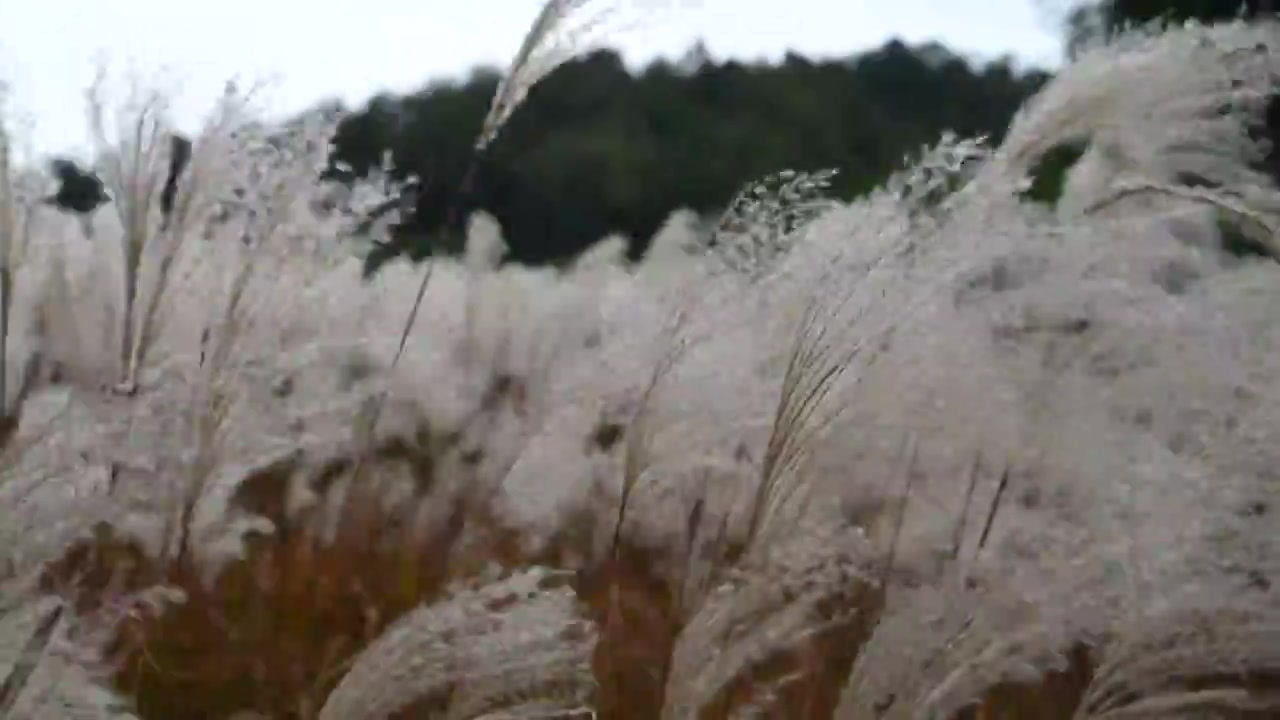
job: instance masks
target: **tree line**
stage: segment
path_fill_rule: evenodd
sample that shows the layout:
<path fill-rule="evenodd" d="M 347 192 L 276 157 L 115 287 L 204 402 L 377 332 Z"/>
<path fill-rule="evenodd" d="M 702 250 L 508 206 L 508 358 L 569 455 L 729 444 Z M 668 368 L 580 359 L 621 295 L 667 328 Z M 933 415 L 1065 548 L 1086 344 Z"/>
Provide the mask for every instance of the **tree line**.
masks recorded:
<path fill-rule="evenodd" d="M 629 237 L 631 258 L 642 256 L 651 237 L 674 209 L 685 207 L 707 215 L 720 212 L 746 182 L 782 170 L 837 169 L 831 194 L 848 200 L 877 186 L 909 156 L 947 131 L 1000 141 L 1014 112 L 1052 77 L 1041 69 L 1017 69 L 1009 58 L 976 64 L 935 43 L 912 47 L 893 39 L 877 49 L 843 58 L 815 60 L 791 52 L 778 62 L 716 61 L 698 44 L 678 61 L 658 60 L 638 70 L 629 69 L 615 51 L 600 50 L 564 65 L 537 86 L 473 169 L 472 143 L 501 77 L 495 69 L 477 69 L 461 81 L 437 81 L 405 96 L 377 95 L 342 121 L 335 136 L 327 177 L 347 181 L 366 176 L 389 155 L 395 180 L 418 179 L 394 205 L 407 210 L 392 231 L 392 240 L 371 253 L 366 272 L 401 254 L 418 260 L 433 252 L 457 253 L 468 213 L 480 208 L 498 218 L 511 251 L 507 259 L 530 264 L 566 262 L 609 233 Z M 1271 14 L 1271 0 L 1099 0 L 1078 5 L 1068 14 L 1063 31 L 1068 53 L 1130 25 L 1155 21 L 1218 20 Z M 104 201 L 94 182 L 71 164 L 54 165 L 64 187 L 50 200 L 75 213 L 90 212 Z M 1271 103 L 1264 127 L 1271 137 L 1280 137 L 1280 103 Z M 1280 179 L 1280 152 L 1273 151 L 1266 160 Z M 1078 153 L 1054 163 L 1068 167 Z"/>
<path fill-rule="evenodd" d="M 413 210 L 394 231 L 394 241 L 372 256 L 368 269 L 401 253 L 420 259 L 431 251 L 455 252 L 469 211 L 481 208 L 498 218 L 511 249 L 509 259 L 530 264 L 569 260 L 609 233 L 629 237 L 631 257 L 638 257 L 671 210 L 685 206 L 701 213 L 719 213 L 745 182 L 782 169 L 837 169 L 833 195 L 848 200 L 877 186 L 909 156 L 948 130 L 998 143 L 1015 111 L 1052 77 L 1041 69 L 1018 70 L 1009 58 L 977 64 L 935 43 L 912 47 L 894 39 L 877 49 L 839 59 L 814 60 L 792 52 L 776 63 L 713 60 L 700 44 L 678 62 L 660 60 L 631 72 L 616 52 L 601 49 L 561 68 L 535 88 L 478 166 L 473 182 L 461 183 L 471 157 L 471 142 L 500 79 L 495 70 L 477 70 L 461 82 L 435 82 L 407 96 L 380 95 L 348 118 L 337 131 L 332 176 L 363 177 L 389 152 L 398 178 L 421 177 L 409 205 Z M 1089 41 L 1110 36 L 1130 25 L 1152 22 L 1216 21 L 1271 13 L 1271 0 L 1101 0 L 1076 4 L 1062 28 L 1068 56 Z M 1280 129 L 1280 108 L 1266 119 L 1267 130 Z M 1268 160 L 1280 174 L 1280 160 L 1274 152 Z M 351 169 L 337 172 L 338 161 Z"/>
<path fill-rule="evenodd" d="M 461 207 L 458 218 L 479 207 L 498 218 L 511 249 L 510 259 L 528 264 L 567 261 L 609 233 L 628 236 L 634 258 L 673 210 L 685 206 L 701 213 L 719 213 L 748 180 L 783 170 L 837 169 L 831 193 L 847 199 L 875 187 L 911 155 L 949 129 L 963 136 L 987 135 L 997 143 L 1014 111 L 1050 77 L 1041 70 L 1018 70 L 1008 58 L 977 65 L 936 45 L 912 47 L 893 40 L 878 49 L 844 59 L 814 60 L 791 53 L 778 62 L 715 61 L 697 46 L 678 62 L 660 60 L 633 72 L 614 51 L 600 50 L 562 67 L 536 87 L 482 159 L 470 188 L 459 190 L 471 156 L 471 144 L 498 83 L 498 73 L 479 69 L 463 81 L 434 83 L 405 97 L 381 95 L 344 120 L 335 137 L 333 177 L 359 177 L 378 167 L 388 150 L 398 179 L 418 176 L 413 212 L 395 229 L 395 246 L 380 259 L 401 251 L 419 258 L 448 239 L 461 237 L 460 227 L 448 228 L 451 208 Z"/>
<path fill-rule="evenodd" d="M 1177 24 L 1193 20 L 1208 23 L 1241 18 L 1250 20 L 1274 15 L 1275 7 L 1273 0 L 1098 0 L 1076 4 L 1067 16 L 1065 32 L 1067 55 L 1072 56 L 1089 43 L 1113 35 L 1126 27 L 1158 22 Z"/>

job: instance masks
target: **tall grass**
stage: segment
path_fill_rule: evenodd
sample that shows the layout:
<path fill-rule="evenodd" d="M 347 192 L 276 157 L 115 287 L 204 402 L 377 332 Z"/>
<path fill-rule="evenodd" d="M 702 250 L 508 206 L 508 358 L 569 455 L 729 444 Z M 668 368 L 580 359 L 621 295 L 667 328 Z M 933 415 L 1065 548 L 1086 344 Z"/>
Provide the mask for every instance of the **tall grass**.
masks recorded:
<path fill-rule="evenodd" d="M 872 195 L 847 205 L 809 197 L 828 175 L 787 173 L 781 189 L 703 233 L 677 216 L 659 235 L 649 258 L 630 266 L 606 243 L 568 270 L 496 267 L 500 233 L 483 215 L 471 218 L 468 259 L 432 258 L 424 269 L 392 263 L 366 284 L 346 239 L 373 187 L 359 187 L 336 213 L 317 212 L 316 198 L 342 196 L 313 182 L 336 118 L 311 116 L 285 128 L 264 121 L 249 94 L 230 87 L 197 135 L 172 218 L 161 218 L 150 198 L 169 165 L 164 95 L 138 83 L 113 115 L 103 81 L 93 99 L 99 167 L 119 202 L 86 242 L 63 218 L 29 203 L 32 176 L 10 162 L 0 181 L 0 230 L 25 240 L 6 305 L 5 367 L 31 368 L 0 440 L 0 712 L 5 717 L 241 717 L 966 718 L 1271 717 L 1280 709 L 1280 606 L 1273 469 L 1280 465 L 1277 264 L 1265 255 L 1232 255 L 1222 225 L 1265 242 L 1280 216 L 1280 191 L 1254 164 L 1264 150 L 1253 129 L 1274 92 L 1276 28 L 1228 25 L 1130 37 L 1082 56 L 1021 111 L 1000 148 L 947 136 Z M 547 4 L 478 133 L 481 152 L 525 91 L 578 45 L 540 44 L 592 16 L 584 3 Z M 1084 148 L 1051 207 L 1024 193 L 1041 159 L 1063 145 Z"/>

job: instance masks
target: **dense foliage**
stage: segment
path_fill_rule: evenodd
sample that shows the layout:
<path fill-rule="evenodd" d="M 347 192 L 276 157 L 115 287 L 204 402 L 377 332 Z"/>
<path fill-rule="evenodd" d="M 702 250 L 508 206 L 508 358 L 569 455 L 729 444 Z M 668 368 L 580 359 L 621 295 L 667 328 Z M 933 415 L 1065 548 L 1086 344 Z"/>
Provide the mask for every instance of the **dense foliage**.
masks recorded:
<path fill-rule="evenodd" d="M 1006 59 L 978 66 L 935 45 L 911 48 L 895 40 L 876 50 L 846 59 L 816 61 L 792 53 L 778 63 L 718 62 L 697 46 L 679 63 L 658 61 L 637 72 L 629 70 L 616 52 L 601 50 L 564 66 L 536 88 L 487 155 L 472 192 L 458 204 L 457 191 L 471 153 L 471 140 L 500 76 L 479 70 L 463 83 L 435 83 L 408 97 L 378 96 L 341 125 L 335 160 L 350 164 L 354 175 L 365 175 L 390 149 L 398 174 L 424 178 L 415 216 L 402 227 L 398 237 L 405 247 L 424 253 L 451 204 L 484 208 L 500 221 L 514 261 L 541 262 L 568 259 L 611 232 L 630 237 L 632 256 L 639 255 L 665 218 L 676 208 L 687 207 L 702 213 L 720 212 L 745 181 L 788 167 L 801 169 L 838 168 L 832 193 L 847 198 L 865 193 L 947 129 L 964 136 L 988 135 L 997 142 L 1016 108 L 1048 79 L 1044 72 L 1018 70 Z"/>
<path fill-rule="evenodd" d="M 1066 25 L 1068 53 L 1075 56 L 1083 46 L 1103 38 L 1113 37 L 1127 27 L 1155 23 L 1178 24 L 1188 21 L 1207 23 L 1239 18 L 1251 18 L 1274 12 L 1274 2 L 1270 0 L 1099 0 L 1095 2 L 1077 2 L 1068 14 Z"/>

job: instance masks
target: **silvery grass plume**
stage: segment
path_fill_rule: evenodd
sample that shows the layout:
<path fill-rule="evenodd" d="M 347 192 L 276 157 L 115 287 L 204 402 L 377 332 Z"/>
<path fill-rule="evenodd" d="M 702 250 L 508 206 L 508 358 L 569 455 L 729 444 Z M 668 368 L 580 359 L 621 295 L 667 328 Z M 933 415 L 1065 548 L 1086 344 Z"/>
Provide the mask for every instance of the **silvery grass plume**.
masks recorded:
<path fill-rule="evenodd" d="M 489 110 L 475 142 L 475 150 L 480 153 L 495 140 L 502 128 L 535 85 L 561 65 L 597 46 L 602 40 L 621 31 L 631 29 L 674 4 L 668 0 L 546 0 L 525 36 L 507 71 L 500 81 Z"/>
<path fill-rule="evenodd" d="M 547 0 L 527 32 L 508 70 L 501 79 L 475 141 L 472 158 L 461 182 L 463 195 L 469 193 L 478 158 L 496 138 L 499 132 L 534 86 L 558 67 L 591 48 L 601 40 L 609 22 L 626 17 L 622 12 L 624 3 L 587 0 Z M 398 364 L 409 335 L 412 331 L 431 277 L 432 266 L 428 265 L 410 309 L 402 331 L 393 366 Z M 380 418 L 385 400 L 384 395 L 373 405 L 371 422 L 375 427 Z"/>
<path fill-rule="evenodd" d="M 116 119 L 115 137 L 108 129 L 101 93 L 90 95 L 92 127 L 99 142 L 99 168 L 121 199 L 115 236 L 120 244 L 121 298 L 98 306 L 116 324 L 78 314 L 55 319 L 59 346 L 47 351 L 72 370 L 59 374 L 56 383 L 70 382 L 70 393 L 44 397 L 52 425 L 85 429 L 80 440 L 108 453 L 84 452 L 74 460 L 57 460 L 64 447 L 23 456 L 33 464 L 60 463 L 35 482 L 26 482 L 14 498 L 31 503 L 31 492 L 62 493 L 47 473 L 79 475 L 86 516 L 47 525 L 15 556 L 18 569 L 32 566 L 96 520 L 123 523 L 145 536 L 154 553 L 179 559 L 217 545 L 215 540 L 197 537 L 203 500 L 215 498 L 209 521 L 218 524 L 217 497 L 235 485 L 218 460 L 244 456 L 249 464 L 230 473 L 239 477 L 288 450 L 291 440 L 251 428 L 255 391 L 279 400 L 290 397 L 295 378 L 319 357 L 346 356 L 336 380 L 337 392 L 299 418 L 270 413 L 259 419 L 287 421 L 287 437 L 303 429 L 323 432 L 325 414 L 367 413 L 368 403 L 357 397 L 368 391 L 370 364 L 357 350 L 367 342 L 355 332 L 334 345 L 314 344 L 294 356 L 293 371 L 258 373 L 265 359 L 285 357 L 282 345 L 248 342 L 250 334 L 291 344 L 313 333 L 297 327 L 288 307 L 325 300 L 309 292 L 307 274 L 325 273 L 328 255 L 304 244 L 325 231 L 297 232 L 298 180 L 314 172 L 320 132 L 307 141 L 267 139 L 246 111 L 246 99 L 231 88 L 195 143 L 189 177 L 176 200 L 176 218 L 157 218 L 153 202 L 160 188 L 168 123 L 164 113 L 164 95 L 137 85 Z M 44 307 L 77 304 L 71 293 L 93 287 L 86 276 L 97 247 L 53 264 L 48 292 L 67 292 L 66 296 L 39 299 Z M 80 352 L 93 343 L 81 339 L 93 329 L 119 351 L 117 363 Z M 275 293 L 262 286 L 281 279 L 279 262 L 287 259 L 306 268 Z M 50 433 L 50 426 L 28 426 L 27 445 Z M 38 513 L 28 525 L 6 527 L 15 537 L 41 524 Z M 110 386 L 121 399 L 92 392 Z M 350 439 L 361 442 L 370 430 L 354 432 Z M 191 237 L 204 224 L 203 243 Z M 68 279 L 67 263 L 81 273 Z M 159 485 L 162 476 L 177 482 Z"/>
<path fill-rule="evenodd" d="M 589 622 L 577 616 L 574 593 L 566 587 L 554 589 L 554 576 L 542 568 L 534 568 L 519 575 L 473 589 L 461 590 L 446 602 L 423 607 L 402 618 L 357 658 L 317 716 L 321 720 L 383 718 L 414 702 L 430 701 L 442 717 L 591 717 L 589 701 L 593 683 L 589 662 L 595 639 Z"/>
<path fill-rule="evenodd" d="M 19 140 L 10 124 L 7 103 L 7 88 L 0 82 L 0 416 L 8 418 L 16 415 L 16 407 L 26 395 L 28 386 L 21 379 L 30 375 L 23 367 L 12 365 L 7 362 L 11 318 L 13 313 L 15 275 L 27 257 L 34 231 L 39 203 L 40 179 L 37 174 L 20 170 Z M 11 382 L 11 374 L 16 376 Z"/>
<path fill-rule="evenodd" d="M 978 483 L 973 505 L 999 507 L 990 535 L 977 524 L 925 586 L 901 590 L 855 665 L 837 717 L 951 717 L 976 704 L 986 713 L 999 693 L 1052 692 L 1040 679 L 1053 675 L 1061 694 L 1039 699 L 1068 709 L 1084 693 L 1074 717 L 1240 717 L 1246 712 L 1275 713 L 1276 698 L 1258 679 L 1276 676 L 1273 629 L 1277 619 L 1275 517 L 1270 505 L 1278 383 L 1273 347 L 1277 327 L 1262 308 L 1275 302 L 1277 266 L 1270 252 L 1279 193 L 1254 163 L 1265 149 L 1251 134 L 1274 90 L 1276 27 L 1233 24 L 1130 38 L 1081 56 L 1021 111 L 1001 148 L 951 200 L 946 222 L 912 244 L 912 276 L 948 279 L 931 307 L 894 329 L 892 348 L 864 378 L 866 393 L 852 414 L 893 408 L 893 418 L 917 426 L 928 418 L 938 453 L 973 446 L 1015 468 L 997 484 L 995 473 Z M 1065 142 L 1088 147 L 1071 171 L 1056 212 L 1016 205 L 1017 188 L 1040 156 Z M 928 541 L 946 552 L 949 508 L 959 508 L 964 485 L 925 481 L 905 530 L 907 544 Z M 1231 233 L 1254 238 L 1261 252 L 1241 258 L 1227 250 Z"/>
<path fill-rule="evenodd" d="M 153 658 L 175 618 L 211 616 L 207 656 L 232 661 L 217 589 L 243 581 L 261 599 L 283 597 L 295 612 L 383 585 L 398 599 L 389 618 L 359 604 L 362 634 L 306 645 L 271 679 L 304 686 L 281 712 L 393 712 L 444 696 L 458 717 L 622 700 L 649 718 L 783 712 L 801 706 L 811 717 L 954 717 L 974 705 L 996 713 L 1026 694 L 1083 718 L 1217 710 L 1222 714 L 1271 702 L 1254 678 L 1275 674 L 1276 268 L 1264 229 L 1274 227 L 1277 189 L 1250 165 L 1263 149 L 1249 134 L 1272 89 L 1272 26 L 1192 28 L 1129 40 L 1082 57 L 1028 104 L 1000 147 L 944 137 L 879 192 L 822 210 L 730 273 L 688 217 L 673 217 L 650 258 L 630 268 L 605 244 L 570 270 L 494 267 L 501 238 L 488 219 L 472 218 L 468 261 L 432 260 L 432 291 L 405 265 L 391 264 L 365 285 L 357 261 L 335 246 L 342 219 L 312 213 L 328 120 L 301 123 L 295 133 L 264 123 L 238 92 L 219 104 L 196 140 L 173 224 L 137 214 L 103 219 L 94 245 L 50 217 L 35 237 L 15 290 L 10 362 L 33 358 L 58 371 L 37 376 L 5 447 L 0 477 L 3 668 L 36 657 L 28 679 L 70 665 L 98 679 L 120 677 L 95 642 L 130 598 L 161 596 L 119 625 L 141 633 Z M 109 577 L 100 607 L 80 602 L 84 578 L 49 572 L 108 530 L 141 548 L 131 563 L 166 571 Z M 1083 143 L 1056 208 L 1035 206 L 1022 193 L 1040 157 L 1062 143 Z M 119 267 L 132 216 L 146 237 L 138 264 L 133 342 L 121 341 L 127 281 L 103 282 L 102 267 Z M 464 585 L 401 597 L 402 556 L 382 554 L 365 532 L 405 553 L 428 552 L 432 570 Z M 178 684 L 193 668 L 215 673 L 188 649 L 167 654 L 151 698 L 227 697 Z M 68 627 L 88 622 L 76 652 L 50 654 L 37 611 L 67 601 Z M 577 571 L 574 591 L 535 583 L 534 565 Z M 382 670 L 458 661 L 449 681 Z M 152 187 L 167 163 L 119 160 Z M 418 301 L 432 323 L 405 333 L 403 307 Z M 550 677 L 527 676 L 523 653 L 552 660 Z M 1223 240 L 1243 234 L 1260 252 L 1234 255 Z M 31 679 L 18 702 L 36 703 L 46 682 Z M 137 106 L 125 106 L 123 128 L 139 128 Z M 581 662 L 591 653 L 593 698 Z"/>

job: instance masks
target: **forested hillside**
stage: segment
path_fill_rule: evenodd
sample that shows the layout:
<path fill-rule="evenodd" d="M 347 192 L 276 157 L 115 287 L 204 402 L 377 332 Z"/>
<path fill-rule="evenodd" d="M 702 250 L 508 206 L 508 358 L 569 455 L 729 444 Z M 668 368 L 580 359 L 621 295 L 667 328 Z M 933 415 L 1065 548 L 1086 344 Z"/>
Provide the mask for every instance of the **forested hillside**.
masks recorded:
<path fill-rule="evenodd" d="M 536 87 L 489 152 L 463 208 L 481 207 L 500 219 L 514 261 L 539 262 L 567 259 L 611 232 L 632 238 L 632 256 L 641 254 L 649 239 L 673 210 L 684 206 L 703 213 L 719 213 L 745 181 L 784 169 L 838 168 L 832 191 L 845 199 L 867 192 L 947 129 L 966 137 L 986 135 L 997 143 L 1016 108 L 1048 79 L 1045 72 L 1015 68 L 1007 59 L 978 65 L 935 45 L 912 48 L 894 40 L 874 51 L 840 60 L 815 60 L 792 54 L 778 63 L 719 62 L 695 46 L 681 63 L 658 62 L 632 72 L 614 51 L 600 50 L 565 66 Z M 472 134 L 487 110 L 500 75 L 479 70 L 464 82 L 436 83 L 409 97 L 378 96 L 341 124 L 334 161 L 346 162 L 361 176 L 390 149 L 398 175 L 424 178 L 416 213 L 401 239 L 423 251 L 455 197 L 471 152 Z"/>

